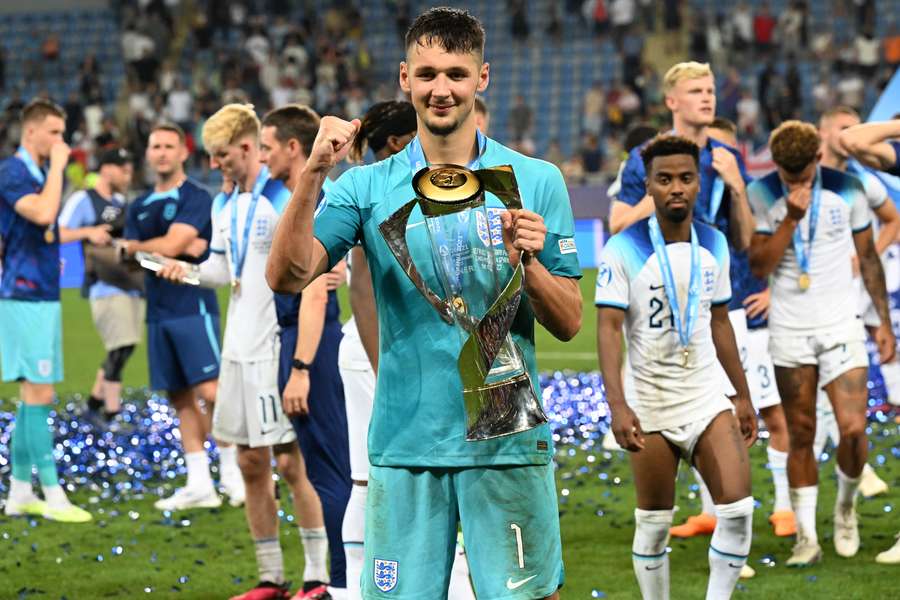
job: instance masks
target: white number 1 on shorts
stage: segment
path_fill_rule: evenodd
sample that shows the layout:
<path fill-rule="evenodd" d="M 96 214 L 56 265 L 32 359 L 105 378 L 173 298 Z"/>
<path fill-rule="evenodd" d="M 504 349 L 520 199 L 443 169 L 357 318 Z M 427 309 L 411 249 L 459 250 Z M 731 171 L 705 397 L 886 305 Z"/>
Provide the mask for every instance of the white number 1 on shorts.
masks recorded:
<path fill-rule="evenodd" d="M 510 528 L 514 531 L 516 539 L 517 550 L 518 558 L 518 564 L 520 569 L 524 569 L 524 561 L 523 546 L 521 528 L 518 524 L 510 523 Z"/>

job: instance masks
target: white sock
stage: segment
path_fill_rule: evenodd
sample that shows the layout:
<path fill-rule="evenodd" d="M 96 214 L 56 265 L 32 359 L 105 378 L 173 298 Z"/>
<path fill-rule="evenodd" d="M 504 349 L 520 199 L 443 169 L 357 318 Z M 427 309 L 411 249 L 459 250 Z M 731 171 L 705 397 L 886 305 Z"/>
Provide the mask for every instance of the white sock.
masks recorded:
<path fill-rule="evenodd" d="M 226 447 L 218 446 L 219 459 L 220 478 L 240 477 L 240 473 L 237 461 L 237 447 L 234 445 Z"/>
<path fill-rule="evenodd" d="M 326 561 L 327 563 L 328 541 L 326 531 L 324 527 L 306 529 L 301 527 L 299 530 L 304 550 L 304 569 L 303 582 L 316 581 L 326 583 L 330 581 L 327 570 Z"/>
<path fill-rule="evenodd" d="M 205 451 L 199 451 L 197 452 L 185 453 L 184 457 L 187 471 L 187 480 L 186 487 L 199 490 L 212 488 L 212 480 L 210 475 L 207 455 Z"/>
<path fill-rule="evenodd" d="M 699 492 L 702 504 L 702 512 L 709 515 L 713 516 L 716 514 L 715 510 L 715 506 L 710 493 L 700 473 L 696 468 L 692 467 L 692 470 L 696 481 L 699 487 Z"/>
<path fill-rule="evenodd" d="M 475 594 L 470 581 L 470 573 L 464 548 L 459 542 L 456 544 L 454 562 L 452 567 L 447 599 L 450 600 L 476 600 Z"/>
<path fill-rule="evenodd" d="M 788 454 L 767 446 L 768 466 L 772 473 L 775 493 L 774 506 L 774 511 L 791 511 L 791 506 L 789 488 L 786 469 Z"/>
<path fill-rule="evenodd" d="M 716 505 L 717 524 L 712 536 L 708 555 L 710 571 L 706 600 L 726 600 L 730 598 L 741 572 L 742 567 L 746 564 L 752 541 L 752 520 L 754 504 L 752 495 L 738 501 L 724 505 Z"/>
<path fill-rule="evenodd" d="M 900 404 L 900 362 L 896 360 L 880 365 L 881 371 L 888 397 L 888 401 L 894 405 Z"/>
<path fill-rule="evenodd" d="M 353 484 L 351 488 L 351 492 L 346 509 L 342 525 L 342 537 L 345 551 L 347 591 L 348 597 L 352 600 L 359 600 L 361 596 L 360 582 L 363 568 L 365 551 L 363 546 L 365 526 L 365 507 L 368 487 Z"/>
<path fill-rule="evenodd" d="M 284 583 L 284 570 L 282 550 L 279 541 L 278 537 L 255 540 L 255 550 L 260 582 L 266 581 L 271 583 L 280 584 Z"/>
<path fill-rule="evenodd" d="M 336 588 L 331 586 L 327 586 L 327 590 L 331 596 L 332 600 L 351 600 L 348 594 L 347 588 Z"/>
<path fill-rule="evenodd" d="M 10 484 L 8 498 L 11 502 L 22 504 L 30 502 L 35 500 L 35 495 L 33 490 L 31 481 L 20 481 L 14 477 L 10 477 Z"/>
<path fill-rule="evenodd" d="M 633 567 L 643 599 L 669 600 L 669 562 L 666 547 L 673 518 L 674 509 L 654 511 L 635 509 L 635 532 L 633 542 Z"/>
<path fill-rule="evenodd" d="M 62 486 L 55 484 L 56 485 L 42 486 L 42 490 L 44 495 L 45 500 L 50 507 L 57 508 L 66 508 L 71 504 Z"/>
<path fill-rule="evenodd" d="M 855 505 L 861 474 L 855 478 L 851 478 L 844 473 L 836 463 L 835 470 L 837 477 L 837 486 L 836 505 L 844 509 L 851 509 Z"/>
<path fill-rule="evenodd" d="M 791 503 L 795 513 L 798 531 L 798 540 L 802 539 L 810 543 L 818 543 L 816 527 L 816 513 L 818 485 L 795 488 L 790 488 L 790 493 Z"/>

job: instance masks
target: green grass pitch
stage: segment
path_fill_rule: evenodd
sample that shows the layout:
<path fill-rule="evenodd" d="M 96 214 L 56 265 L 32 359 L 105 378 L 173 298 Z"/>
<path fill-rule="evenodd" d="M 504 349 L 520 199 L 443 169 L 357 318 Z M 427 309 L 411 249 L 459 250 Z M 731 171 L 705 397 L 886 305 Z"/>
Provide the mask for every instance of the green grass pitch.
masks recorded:
<path fill-rule="evenodd" d="M 139 498 L 119 503 L 100 501 L 98 489 L 81 489 L 73 498 L 94 512 L 94 524 L 65 526 L 39 520 L 0 518 L 0 598 L 225 598 L 254 584 L 256 575 L 254 553 L 241 509 L 192 510 L 167 519 L 152 508 L 153 497 Z M 772 503 L 771 479 L 765 468 L 765 447 L 759 443 L 752 449 L 754 495 L 763 505 L 754 513 L 754 540 L 750 563 L 758 572 L 754 579 L 741 582 L 734 597 L 767 599 L 796 598 L 891 598 L 896 594 L 900 566 L 876 565 L 874 555 L 891 545 L 900 526 L 900 471 L 892 452 L 900 447 L 897 424 L 873 427 L 871 456 L 887 459 L 876 470 L 892 487 L 886 496 L 860 502 L 862 549 L 857 557 L 843 560 L 835 555 L 831 541 L 831 509 L 834 499 L 833 460 L 823 466 L 819 508 L 820 537 L 826 554 L 823 564 L 807 570 L 788 570 L 783 564 L 789 553 L 791 540 L 774 538 L 766 520 Z M 557 449 L 558 481 L 566 579 L 561 598 L 639 598 L 630 559 L 634 495 L 626 456 L 597 448 L 561 446 Z M 63 305 L 66 382 L 58 387 L 60 395 L 86 394 L 104 353 L 91 323 L 87 304 L 73 291 L 64 292 Z M 595 370 L 595 312 L 592 306 L 594 272 L 588 270 L 581 284 L 585 303 L 582 332 L 567 345 L 538 330 L 538 357 L 541 370 L 571 369 L 578 371 Z M 672 599 L 703 597 L 707 575 L 708 538 L 671 542 Z M 288 577 L 297 582 L 302 571 L 302 553 L 296 528 L 284 519 L 281 531 Z M 699 502 L 690 492 L 691 476 L 685 468 L 680 475 L 677 522 L 698 510 Z M 146 353 L 140 345 L 124 374 L 126 386 L 142 387 L 147 383 Z M 0 410 L 12 410 L 17 387 L 0 384 Z M 281 501 L 289 514 L 285 489 Z"/>

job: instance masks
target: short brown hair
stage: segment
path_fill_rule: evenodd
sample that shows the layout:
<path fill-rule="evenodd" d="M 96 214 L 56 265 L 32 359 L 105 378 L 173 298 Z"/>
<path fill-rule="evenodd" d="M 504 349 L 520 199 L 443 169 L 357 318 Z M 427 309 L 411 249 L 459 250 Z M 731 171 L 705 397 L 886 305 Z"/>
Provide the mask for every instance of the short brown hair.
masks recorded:
<path fill-rule="evenodd" d="M 724 117 L 717 116 L 713 120 L 707 127 L 727 132 L 733 135 L 737 135 L 737 127 L 735 123 Z"/>
<path fill-rule="evenodd" d="M 475 53 L 480 57 L 484 56 L 485 32 L 480 21 L 466 10 L 444 6 L 431 8 L 417 16 L 405 34 L 405 46 L 407 50 L 415 44 L 431 45 L 435 44 L 448 53 L 455 54 Z"/>
<path fill-rule="evenodd" d="M 826 120 L 838 115 L 847 115 L 855 118 L 859 121 L 860 117 L 858 112 L 850 106 L 842 105 L 837 105 L 823 112 L 819 119 L 820 128 Z"/>
<path fill-rule="evenodd" d="M 48 116 L 55 116 L 65 120 L 66 114 L 62 107 L 50 100 L 42 98 L 35 98 L 23 107 L 21 113 L 21 121 L 23 124 L 31 122 L 41 122 Z"/>
<path fill-rule="evenodd" d="M 162 121 L 154 124 L 150 132 L 150 135 L 158 131 L 167 131 L 177 135 L 181 144 L 186 146 L 186 135 L 183 129 L 175 123 Z"/>
<path fill-rule="evenodd" d="M 821 139 L 816 127 L 810 123 L 794 120 L 789 120 L 784 122 L 771 133 L 769 143 L 773 161 L 780 167 L 791 174 L 800 173 L 812 162 L 816 160 L 821 143 Z"/>
<path fill-rule="evenodd" d="M 296 139 L 301 146 L 305 155 L 309 156 L 319 128 L 320 118 L 316 112 L 306 105 L 291 104 L 268 111 L 262 121 L 262 127 L 274 126 L 275 136 L 281 143 L 285 143 L 292 139 Z"/>

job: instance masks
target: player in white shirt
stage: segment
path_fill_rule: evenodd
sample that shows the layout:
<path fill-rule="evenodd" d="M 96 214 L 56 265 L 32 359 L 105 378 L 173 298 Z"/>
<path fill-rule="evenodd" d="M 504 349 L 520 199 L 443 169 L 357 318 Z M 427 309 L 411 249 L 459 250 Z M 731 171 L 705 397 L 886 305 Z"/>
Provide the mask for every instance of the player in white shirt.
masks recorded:
<path fill-rule="evenodd" d="M 633 546 L 633 565 L 643 598 L 669 598 L 669 568 L 666 547 L 673 516 L 675 476 L 681 458 L 697 466 L 715 501 L 716 523 L 709 549 L 710 576 L 706 598 L 729 599 L 751 546 L 753 502 L 750 489 L 750 466 L 747 448 L 756 438 L 756 420 L 728 314 L 731 292 L 728 243 L 723 233 L 691 218 L 699 187 L 699 149 L 692 141 L 674 136 L 661 136 L 650 142 L 641 153 L 647 170 L 646 187 L 654 202 L 656 213 L 612 237 L 605 246 L 597 280 L 595 302 L 598 308 L 598 350 L 615 436 L 620 445 L 630 452 L 637 494 L 636 525 Z M 635 392 L 626 402 L 621 372 L 622 325 L 626 328 Z M 733 403 L 724 392 L 719 368 L 723 368 L 736 392 Z"/>
<path fill-rule="evenodd" d="M 202 286 L 232 286 L 222 352 L 222 362 L 213 427 L 215 437 L 238 444 L 238 462 L 246 488 L 246 517 L 255 546 L 260 585 L 232 600 L 259 600 L 289 598 L 278 534 L 278 506 L 274 492 L 271 463 L 274 452 L 277 469 L 290 488 L 300 528 L 323 527 L 322 505 L 308 478 L 293 428 L 283 410 L 277 382 L 279 341 L 273 293 L 265 281 L 265 266 L 275 228 L 291 193 L 260 161 L 260 122 L 250 105 L 228 104 L 209 118 L 203 128 L 203 143 L 210 155 L 212 168 L 220 168 L 225 182 L 224 190 L 213 201 L 212 214 L 213 230 L 209 258 L 195 272 Z M 180 263 L 170 261 L 161 275 L 180 282 L 187 273 Z"/>
<path fill-rule="evenodd" d="M 840 132 L 859 123 L 861 118 L 853 108 L 838 105 L 822 114 L 819 123 L 819 133 L 822 139 L 822 152 L 821 165 L 851 174 L 859 178 L 865 191 L 873 233 L 876 252 L 885 264 L 884 256 L 889 246 L 894 243 L 900 230 L 900 216 L 884 185 L 878 178 L 849 156 L 847 151 L 840 142 Z M 817 426 L 814 447 L 814 456 L 819 457 L 829 436 L 836 447 L 839 439 L 837 423 L 826 394 L 820 386 L 817 392 Z M 848 253 L 853 255 L 854 273 L 854 282 L 859 294 L 858 312 L 871 336 L 880 324 L 880 320 L 869 295 L 865 289 L 859 276 L 855 252 L 851 246 Z M 868 497 L 887 492 L 888 485 L 878 477 L 871 465 L 866 462 L 859 487 L 860 493 Z M 896 359 L 880 367 L 888 393 L 900 397 L 900 363 Z"/>
<path fill-rule="evenodd" d="M 858 295 L 853 287 L 851 265 L 847 257 L 851 239 L 856 249 L 863 281 L 882 321 L 874 335 L 883 363 L 894 359 L 895 341 L 889 322 L 883 268 L 874 247 L 864 188 L 856 177 L 819 165 L 821 139 L 814 125 L 788 120 L 770 135 L 770 148 L 778 170 L 750 185 L 749 194 L 757 224 L 749 253 L 755 276 L 772 276 L 772 297 L 769 318 L 770 350 L 791 438 L 788 466 L 792 505 L 797 519 L 798 537 L 787 566 L 806 566 L 822 559 L 815 526 L 818 470 L 812 449 L 816 426 L 815 399 L 817 385 L 824 385 L 836 415 L 841 435 L 837 456 L 838 492 L 834 515 L 836 552 L 842 556 L 854 556 L 860 547 L 855 504 L 860 475 L 867 458 L 866 413 L 868 358 L 864 347 L 865 333 L 857 313 Z"/>

